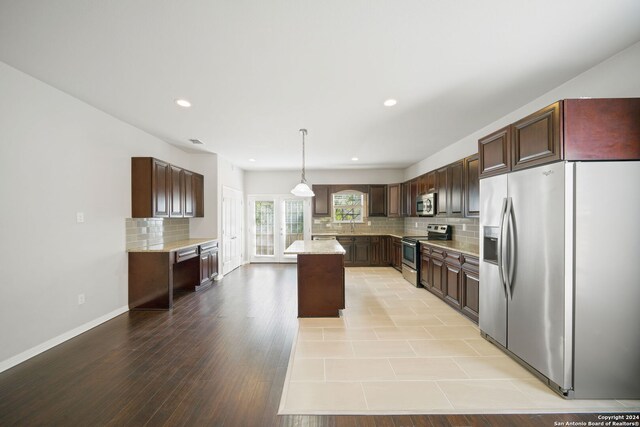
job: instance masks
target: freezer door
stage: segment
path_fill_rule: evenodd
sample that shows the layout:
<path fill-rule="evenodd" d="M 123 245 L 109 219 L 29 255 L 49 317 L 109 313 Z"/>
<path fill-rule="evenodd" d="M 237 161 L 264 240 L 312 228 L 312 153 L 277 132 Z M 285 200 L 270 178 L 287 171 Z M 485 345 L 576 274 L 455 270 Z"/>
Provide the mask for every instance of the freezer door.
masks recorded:
<path fill-rule="evenodd" d="M 575 376 L 574 385 L 576 398 L 611 398 L 640 399 L 640 334 L 637 329 L 640 324 L 640 222 L 637 217 L 640 210 L 640 197 L 637 189 L 640 178 L 640 161 L 626 162 L 585 162 L 576 164 L 576 251 L 575 292 Z"/>
<path fill-rule="evenodd" d="M 480 248 L 479 325 L 481 330 L 506 347 L 507 331 L 507 302 L 505 289 L 500 278 L 498 265 L 485 261 L 485 247 L 484 242 L 485 230 L 489 235 L 493 229 L 500 227 L 501 219 L 501 209 L 504 201 L 507 196 L 507 175 L 501 175 L 480 180 L 480 232 L 481 236 Z"/>
<path fill-rule="evenodd" d="M 511 223 L 509 230 L 508 267 L 514 267 L 511 288 L 511 299 L 508 304 L 508 331 L 507 348 L 555 383 L 565 388 L 571 384 L 565 384 L 565 345 L 572 345 L 565 338 L 565 273 L 564 269 L 565 255 L 565 162 L 561 162 L 509 174 L 508 185 L 510 198 L 512 202 Z"/>

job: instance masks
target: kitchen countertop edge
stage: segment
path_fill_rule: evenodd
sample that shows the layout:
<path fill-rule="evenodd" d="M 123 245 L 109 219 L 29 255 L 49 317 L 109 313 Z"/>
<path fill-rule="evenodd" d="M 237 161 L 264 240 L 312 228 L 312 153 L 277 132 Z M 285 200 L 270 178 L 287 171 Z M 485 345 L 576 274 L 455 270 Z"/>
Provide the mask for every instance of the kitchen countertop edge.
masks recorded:
<path fill-rule="evenodd" d="M 127 249 L 128 254 L 129 253 L 162 252 L 170 252 L 188 248 L 200 245 L 208 242 L 217 241 L 217 238 L 192 238 L 190 239 L 182 240 L 168 243 L 145 246 L 139 248 L 135 248 Z"/>

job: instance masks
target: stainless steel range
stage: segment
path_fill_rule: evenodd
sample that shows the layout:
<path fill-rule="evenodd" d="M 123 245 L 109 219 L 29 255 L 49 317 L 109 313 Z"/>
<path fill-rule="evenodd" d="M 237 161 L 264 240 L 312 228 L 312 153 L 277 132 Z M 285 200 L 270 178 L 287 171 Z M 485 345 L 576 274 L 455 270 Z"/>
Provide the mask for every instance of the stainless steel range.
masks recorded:
<path fill-rule="evenodd" d="M 427 236 L 404 236 L 402 239 L 402 273 L 404 278 L 416 287 L 420 287 L 419 278 L 420 267 L 419 254 L 419 240 L 451 240 L 452 231 L 450 225 L 430 224 L 427 227 Z"/>

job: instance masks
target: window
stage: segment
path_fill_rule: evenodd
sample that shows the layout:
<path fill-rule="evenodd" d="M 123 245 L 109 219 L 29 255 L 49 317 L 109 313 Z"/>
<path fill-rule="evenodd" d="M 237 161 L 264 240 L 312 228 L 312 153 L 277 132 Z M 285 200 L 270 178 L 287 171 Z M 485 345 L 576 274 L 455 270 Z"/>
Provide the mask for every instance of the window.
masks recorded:
<path fill-rule="evenodd" d="M 348 223 L 352 222 L 356 223 L 360 223 L 364 222 L 365 210 L 364 211 L 365 202 L 363 193 L 352 191 L 333 193 L 332 196 L 332 216 L 334 222 L 343 223 Z"/>

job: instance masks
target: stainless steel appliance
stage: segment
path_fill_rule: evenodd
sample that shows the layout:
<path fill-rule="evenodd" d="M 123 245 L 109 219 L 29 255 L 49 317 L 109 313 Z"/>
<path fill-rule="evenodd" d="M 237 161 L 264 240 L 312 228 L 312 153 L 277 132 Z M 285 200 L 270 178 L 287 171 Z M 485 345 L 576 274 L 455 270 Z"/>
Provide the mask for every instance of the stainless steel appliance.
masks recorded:
<path fill-rule="evenodd" d="M 637 185 L 640 180 L 640 161 L 623 162 L 561 162 L 483 179 L 480 183 L 481 215 L 479 327 L 483 336 L 498 344 L 521 363 L 537 372 L 552 389 L 568 398 L 640 398 L 640 337 L 637 331 L 640 320 L 638 278 L 640 274 L 640 222 L 637 216 L 640 206 Z"/>
<path fill-rule="evenodd" d="M 402 239 L 402 273 L 404 278 L 416 287 L 420 286 L 418 278 L 419 276 L 420 263 L 419 258 L 420 254 L 419 243 L 420 240 L 451 240 L 452 230 L 450 225 L 429 224 L 427 227 L 428 236 L 404 236 Z"/>
<path fill-rule="evenodd" d="M 416 211 L 418 216 L 433 216 L 437 213 L 436 210 L 436 203 L 437 193 L 430 193 L 426 194 L 418 195 L 417 200 Z"/>

